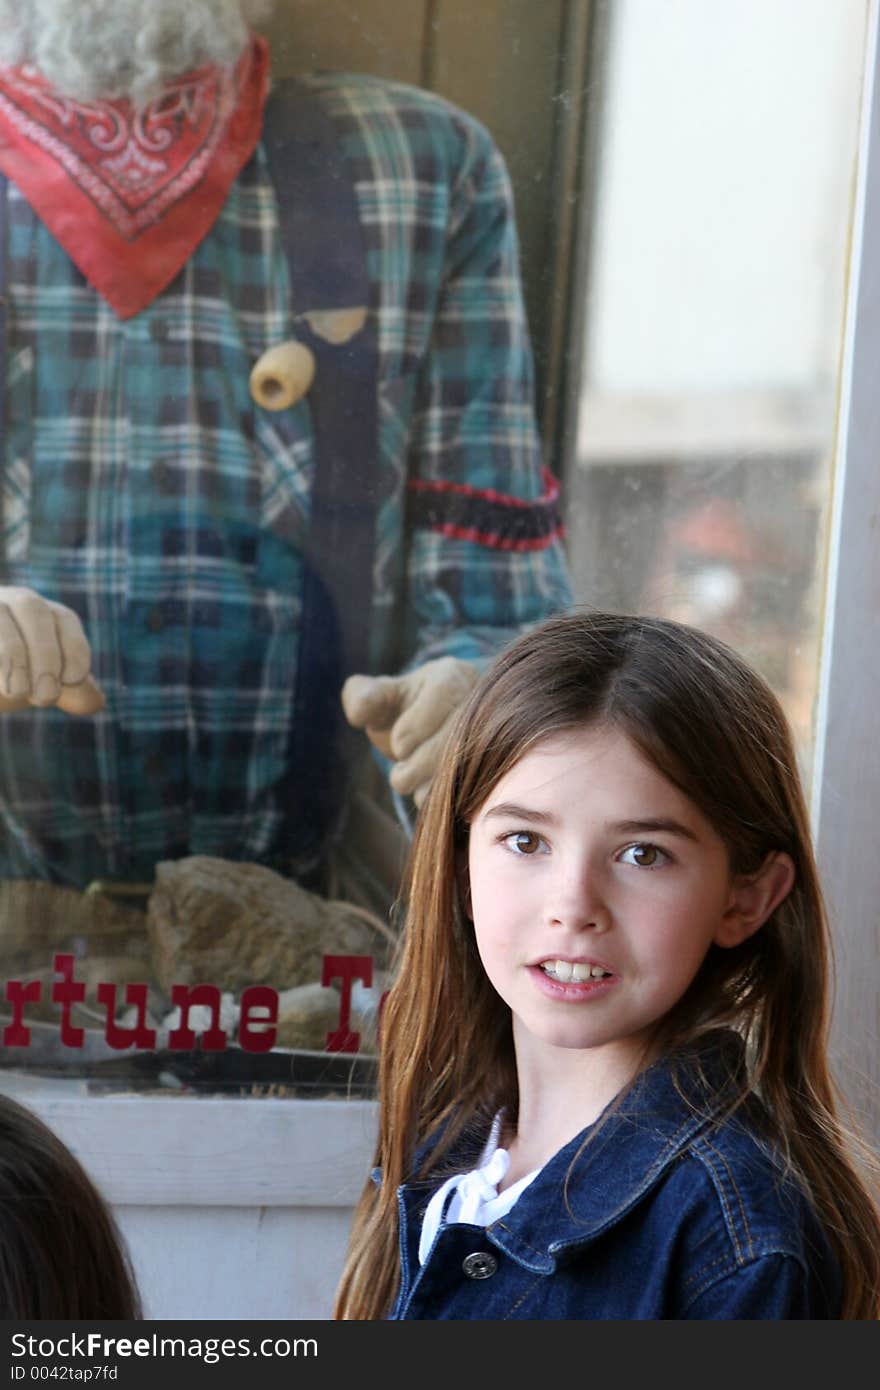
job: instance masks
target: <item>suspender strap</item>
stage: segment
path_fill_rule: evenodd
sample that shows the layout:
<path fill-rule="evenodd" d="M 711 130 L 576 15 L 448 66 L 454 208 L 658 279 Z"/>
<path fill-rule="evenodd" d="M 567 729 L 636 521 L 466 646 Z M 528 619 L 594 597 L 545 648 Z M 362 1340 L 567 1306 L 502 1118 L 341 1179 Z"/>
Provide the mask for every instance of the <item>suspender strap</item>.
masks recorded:
<path fill-rule="evenodd" d="M 310 311 L 369 306 L 371 298 L 357 197 L 341 142 L 319 100 L 304 85 L 279 83 L 268 99 L 262 136 L 278 201 L 282 240 L 290 274 L 292 310 L 298 338 L 314 352 L 317 370 L 309 395 L 317 461 L 307 541 L 289 799 L 292 815 L 292 841 L 298 861 L 316 857 L 343 805 L 345 763 L 352 736 L 342 716 L 339 695 L 345 676 L 369 669 L 377 488 L 375 484 L 378 450 L 377 344 L 372 316 L 348 342 L 334 345 L 313 333 L 302 316 Z"/>

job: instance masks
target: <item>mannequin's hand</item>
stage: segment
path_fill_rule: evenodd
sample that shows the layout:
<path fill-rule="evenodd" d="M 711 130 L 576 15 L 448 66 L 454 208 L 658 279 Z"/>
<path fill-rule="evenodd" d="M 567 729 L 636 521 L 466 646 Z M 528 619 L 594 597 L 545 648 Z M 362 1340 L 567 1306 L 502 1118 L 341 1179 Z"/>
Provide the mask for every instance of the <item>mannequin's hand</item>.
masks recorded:
<path fill-rule="evenodd" d="M 27 588 L 0 586 L 0 714 L 33 706 L 55 706 L 71 714 L 90 715 L 103 708 L 105 701 L 103 693 L 90 674 L 91 651 L 79 618 L 70 608 L 45 599 Z"/>
<path fill-rule="evenodd" d="M 355 727 L 364 729 L 375 746 L 395 763 L 390 775 L 391 786 L 403 795 L 411 794 L 419 807 L 426 794 L 454 715 L 480 674 L 471 663 L 452 657 L 442 657 L 429 662 L 400 677 L 353 675 L 345 682 L 342 692 L 342 702 L 347 721 Z"/>

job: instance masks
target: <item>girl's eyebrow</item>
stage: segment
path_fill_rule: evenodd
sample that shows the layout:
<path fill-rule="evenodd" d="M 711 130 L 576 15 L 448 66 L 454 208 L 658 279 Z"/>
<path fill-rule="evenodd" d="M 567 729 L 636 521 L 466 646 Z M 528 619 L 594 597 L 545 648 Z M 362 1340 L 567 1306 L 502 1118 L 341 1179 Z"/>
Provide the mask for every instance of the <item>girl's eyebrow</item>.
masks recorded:
<path fill-rule="evenodd" d="M 642 820 L 630 820 L 615 823 L 612 828 L 618 832 L 626 834 L 637 834 L 655 832 L 664 832 L 673 834 L 698 843 L 699 837 L 696 832 L 687 826 L 671 818 L 650 818 Z"/>
<path fill-rule="evenodd" d="M 555 815 L 519 805 L 515 803 L 499 803 L 485 812 L 485 819 L 496 818 L 512 818 L 520 820 L 527 820 L 542 824 L 556 824 L 558 819 Z"/>
<path fill-rule="evenodd" d="M 664 832 L 698 843 L 700 838 L 694 830 L 682 823 L 667 817 L 654 817 L 641 819 L 620 821 L 608 824 L 607 829 L 615 833 L 630 835 Z M 522 806 L 515 803 L 499 803 L 485 812 L 485 819 L 498 818 L 510 818 L 539 824 L 554 825 L 558 823 L 558 817 L 550 813 Z"/>

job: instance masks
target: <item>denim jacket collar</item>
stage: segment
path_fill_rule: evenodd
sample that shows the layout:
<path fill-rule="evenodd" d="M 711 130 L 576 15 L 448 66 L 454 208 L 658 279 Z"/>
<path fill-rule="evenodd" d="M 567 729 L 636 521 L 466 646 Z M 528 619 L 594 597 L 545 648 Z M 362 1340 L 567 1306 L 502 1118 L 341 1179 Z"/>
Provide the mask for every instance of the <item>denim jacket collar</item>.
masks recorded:
<path fill-rule="evenodd" d="M 617 1107 L 613 1104 L 594 1125 L 580 1133 L 552 1158 L 510 1211 L 487 1229 L 487 1238 L 521 1265 L 537 1274 L 549 1274 L 567 1249 L 590 1241 L 619 1221 L 650 1191 L 693 1139 L 710 1125 L 734 1087 L 744 1058 L 741 1040 L 731 1032 L 715 1032 L 698 1048 L 681 1054 L 675 1067 L 668 1058 L 660 1060 L 641 1074 Z M 409 1238 L 416 1235 L 430 1191 L 422 1181 L 404 1184 L 399 1190 L 401 1218 Z"/>

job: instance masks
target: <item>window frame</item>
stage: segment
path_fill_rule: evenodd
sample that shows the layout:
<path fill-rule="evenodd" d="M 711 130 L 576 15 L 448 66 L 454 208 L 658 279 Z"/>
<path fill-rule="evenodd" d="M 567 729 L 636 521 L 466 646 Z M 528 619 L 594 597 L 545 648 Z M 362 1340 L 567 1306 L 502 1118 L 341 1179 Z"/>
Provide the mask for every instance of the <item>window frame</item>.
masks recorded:
<path fill-rule="evenodd" d="M 818 861 L 830 909 L 837 968 L 832 1040 L 838 1079 L 869 1137 L 880 1144 L 880 972 L 878 968 L 878 903 L 880 899 L 880 859 L 873 830 L 880 794 L 880 701 L 871 696 L 880 686 L 880 644 L 876 641 L 880 616 L 880 474 L 877 463 L 880 416 L 876 381 L 880 347 L 880 2 L 871 0 L 868 14 L 865 67 L 842 354 L 817 708 L 811 809 Z"/>

